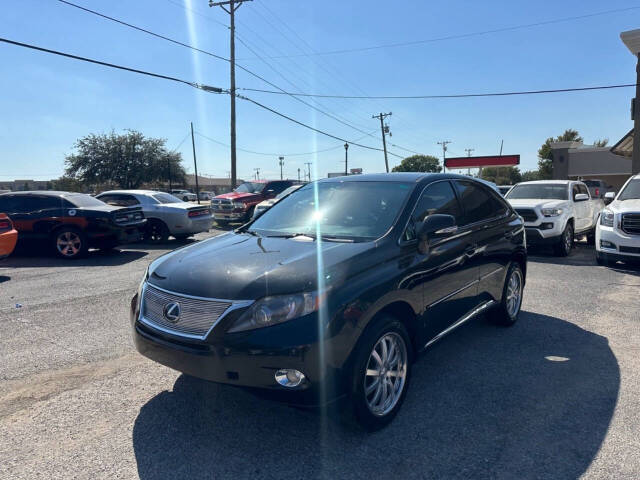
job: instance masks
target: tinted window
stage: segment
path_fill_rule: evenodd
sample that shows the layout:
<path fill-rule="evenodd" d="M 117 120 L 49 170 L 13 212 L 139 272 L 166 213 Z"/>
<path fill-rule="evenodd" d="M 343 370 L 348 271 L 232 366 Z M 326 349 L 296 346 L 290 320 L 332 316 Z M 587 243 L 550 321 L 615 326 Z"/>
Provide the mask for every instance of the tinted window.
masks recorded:
<path fill-rule="evenodd" d="M 496 194 L 483 187 L 472 182 L 460 181 L 455 181 L 464 211 L 463 221 L 458 224 L 462 225 L 466 225 L 490 219 L 505 214 L 508 208 L 497 198 Z"/>
<path fill-rule="evenodd" d="M 2 195 L 0 198 L 0 212 L 8 214 L 23 213 L 27 213 L 27 202 L 25 202 L 25 196 Z"/>
<path fill-rule="evenodd" d="M 509 199 L 549 199 L 566 200 L 568 199 L 567 194 L 568 189 L 566 184 L 534 183 L 536 184 L 520 184 L 513 187 L 505 197 Z"/>
<path fill-rule="evenodd" d="M 100 201 L 116 206 L 131 206 L 138 205 L 139 203 L 136 197 L 132 195 L 128 194 L 107 194 L 97 197 Z"/>
<path fill-rule="evenodd" d="M 640 179 L 638 180 L 632 180 L 627 183 L 625 187 L 618 196 L 617 200 L 621 201 L 633 199 L 640 199 Z"/>
<path fill-rule="evenodd" d="M 162 204 L 177 203 L 182 203 L 184 202 L 180 199 L 172 195 L 165 193 L 157 193 L 153 195 L 153 197 L 157 202 Z"/>
<path fill-rule="evenodd" d="M 104 207 L 105 203 L 89 195 L 83 194 L 74 194 L 69 196 L 65 198 L 72 204 L 77 207 Z"/>
<path fill-rule="evenodd" d="M 435 214 L 445 214 L 455 216 L 457 225 L 463 220 L 462 216 L 462 212 L 454 191 L 450 183 L 446 181 L 434 183 L 426 188 L 419 199 L 411 219 L 403 237 L 406 242 L 416 238 L 416 224 L 425 220 L 427 216 Z"/>
<path fill-rule="evenodd" d="M 357 240 L 371 240 L 381 237 L 393 224 L 400 212 L 413 185 L 399 182 L 320 182 L 303 186 L 293 195 L 287 196 L 264 213 L 251 225 L 250 230 L 266 236 L 277 236 L 303 234 L 314 236 L 335 237 Z"/>

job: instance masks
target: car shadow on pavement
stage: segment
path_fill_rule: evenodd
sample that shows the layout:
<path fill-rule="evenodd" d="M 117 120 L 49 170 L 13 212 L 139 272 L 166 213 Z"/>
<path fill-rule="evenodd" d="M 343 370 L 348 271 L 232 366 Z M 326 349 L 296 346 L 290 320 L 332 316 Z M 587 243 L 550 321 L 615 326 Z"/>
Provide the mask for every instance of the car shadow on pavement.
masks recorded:
<path fill-rule="evenodd" d="M 609 427 L 618 396 L 620 377 L 618 363 L 605 338 L 589 332 L 561 319 L 524 311 L 514 328 L 500 328 L 479 317 L 424 352 L 414 366 L 412 383 L 403 407 L 393 422 L 381 431 L 369 434 L 329 419 L 319 411 L 305 411 L 260 399 L 242 390 L 204 382 L 181 374 L 171 390 L 159 393 L 142 406 L 133 428 L 133 443 L 140 479 L 217 478 L 516 478 L 576 478 L 584 473 L 597 453 Z"/>
<path fill-rule="evenodd" d="M 51 255 L 44 253 L 38 255 L 34 255 L 26 252 L 15 252 L 0 264 L 0 267 L 17 268 L 56 267 L 102 266 L 117 266 L 126 264 L 137 260 L 147 255 L 147 252 L 142 251 L 116 250 L 108 251 L 90 250 L 84 257 L 70 260 Z"/>
<path fill-rule="evenodd" d="M 3 275 L 0 275 L 0 283 L 2 283 L 10 280 L 11 278 L 11 277 Z"/>

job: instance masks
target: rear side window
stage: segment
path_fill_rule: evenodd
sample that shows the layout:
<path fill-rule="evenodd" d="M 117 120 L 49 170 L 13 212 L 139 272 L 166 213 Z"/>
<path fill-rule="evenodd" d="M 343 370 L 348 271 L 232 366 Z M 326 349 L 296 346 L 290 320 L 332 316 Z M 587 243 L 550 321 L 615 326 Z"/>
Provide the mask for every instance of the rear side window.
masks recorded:
<path fill-rule="evenodd" d="M 14 214 L 24 214 L 38 211 L 58 208 L 62 208 L 64 205 L 64 201 L 60 197 L 28 195 L 13 195 L 11 196 L 4 196 L 0 197 L 0 212 L 5 213 L 9 215 Z"/>
<path fill-rule="evenodd" d="M 508 211 L 508 207 L 497 197 L 497 193 L 490 191 L 486 188 L 473 182 L 461 181 L 455 181 L 456 186 L 464 211 L 463 220 L 458 225 L 467 225 L 487 220 L 505 215 Z"/>
<path fill-rule="evenodd" d="M 131 206 L 138 205 L 139 203 L 136 197 L 132 195 L 128 194 L 108 194 L 98 197 L 101 201 L 114 206 Z"/>
<path fill-rule="evenodd" d="M 403 236 L 404 242 L 416 239 L 416 224 L 425 220 L 427 216 L 435 214 L 445 214 L 454 216 L 457 224 L 461 221 L 463 217 L 461 209 L 452 186 L 449 181 L 441 181 L 430 185 L 426 188 L 419 199 L 411 219 Z"/>

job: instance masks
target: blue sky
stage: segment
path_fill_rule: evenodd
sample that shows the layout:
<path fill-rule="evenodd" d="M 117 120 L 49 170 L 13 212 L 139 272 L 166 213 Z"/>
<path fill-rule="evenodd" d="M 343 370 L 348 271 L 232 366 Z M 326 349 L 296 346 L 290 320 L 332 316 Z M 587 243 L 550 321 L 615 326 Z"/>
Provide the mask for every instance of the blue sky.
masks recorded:
<path fill-rule="evenodd" d="M 409 46 L 331 55 L 260 59 L 238 41 L 237 62 L 287 90 L 328 94 L 409 95 L 511 91 L 628 83 L 635 81 L 635 59 L 620 41 L 619 32 L 640 27 L 640 8 L 537 27 Z M 0 44 L 0 107 L 4 118 L 0 134 L 0 179 L 52 179 L 63 173 L 65 155 L 72 152 L 75 139 L 91 133 L 137 129 L 149 136 L 166 138 L 169 149 L 176 148 L 188 133 L 191 120 L 199 132 L 223 144 L 229 144 L 229 97 L 202 92 L 182 85 Z M 465 155 L 464 148 L 475 148 L 474 154 L 497 154 L 503 138 L 505 154 L 520 153 L 523 171 L 536 168 L 536 150 L 545 139 L 571 128 L 579 130 L 587 142 L 607 136 L 613 144 L 632 127 L 628 110 L 633 88 L 606 91 L 515 97 L 433 100 L 318 100 L 317 107 L 374 136 L 360 139 L 363 144 L 380 147 L 379 123 L 371 115 L 391 111 L 392 153 L 411 155 L 398 147 L 441 156 L 437 140 L 451 140 L 448 155 Z M 326 1 L 256 0 L 243 5 L 237 12 L 237 37 L 263 57 L 304 54 L 442 37 L 640 6 L 636 1 L 551 1 L 521 2 L 431 1 L 385 2 L 377 0 Z M 4 4 L 0 36 L 92 58 L 228 88 L 229 64 L 104 20 L 52 0 L 23 0 Z M 285 174 L 293 178 L 306 162 L 314 162 L 317 176 L 344 169 L 342 143 L 309 131 L 238 100 L 238 148 L 269 154 L 238 153 L 238 177 L 249 179 L 259 167 L 262 177 L 279 177 L 278 155 L 285 155 Z M 79 4 L 228 58 L 228 15 L 218 8 L 208 8 L 206 0 L 114 0 L 107 2 L 75 0 Z M 288 97 L 244 91 L 247 96 L 340 137 L 354 140 L 364 135 Z M 229 148 L 196 136 L 200 173 L 225 177 L 229 168 Z M 349 165 L 371 173 L 384 170 L 383 153 L 352 146 L 349 151 Z M 272 88 L 238 70 L 237 88 Z M 188 171 L 193 171 L 190 138 L 180 146 Z M 295 156 L 291 155 L 338 147 L 322 153 Z M 401 160 L 390 155 L 391 167 Z"/>

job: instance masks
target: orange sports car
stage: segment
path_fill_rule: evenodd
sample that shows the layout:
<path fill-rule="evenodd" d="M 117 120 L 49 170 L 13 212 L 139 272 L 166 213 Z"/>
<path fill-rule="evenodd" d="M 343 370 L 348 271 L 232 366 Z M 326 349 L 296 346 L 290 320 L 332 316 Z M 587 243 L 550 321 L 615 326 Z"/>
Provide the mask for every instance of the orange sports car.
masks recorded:
<path fill-rule="evenodd" d="M 13 224 L 9 217 L 5 213 L 0 213 L 0 259 L 7 257 L 13 252 L 17 241 L 18 233 L 14 228 Z"/>

